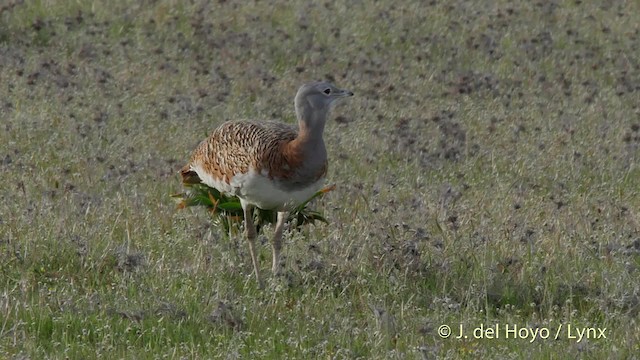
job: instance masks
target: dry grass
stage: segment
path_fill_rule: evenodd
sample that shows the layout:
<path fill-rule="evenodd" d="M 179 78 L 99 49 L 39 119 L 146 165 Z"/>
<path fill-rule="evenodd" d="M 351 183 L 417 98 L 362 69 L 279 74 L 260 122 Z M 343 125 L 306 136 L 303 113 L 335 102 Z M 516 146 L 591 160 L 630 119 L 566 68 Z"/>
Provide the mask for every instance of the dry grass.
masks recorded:
<path fill-rule="evenodd" d="M 112 1 L 35 1 L 0 4 L 0 172 L 0 358 L 610 358 L 633 358 L 640 350 L 639 224 L 640 64 L 638 2 L 552 2 L 501 1 L 491 4 L 471 2 L 240 2 Z M 265 292 L 256 289 L 244 240 L 224 238 L 204 211 L 178 211 L 169 195 L 182 190 L 176 173 L 197 143 L 221 121 L 239 118 L 294 120 L 292 98 L 301 82 L 325 78 L 357 93 L 353 100 L 340 106 L 325 135 L 331 158 L 329 182 L 338 187 L 314 204 L 330 222 L 285 235 L 286 277 L 271 280 Z M 496 324 L 563 331 L 558 339 L 476 339 L 469 329 Z M 606 328 L 606 339 L 570 340 L 567 326 Z M 441 339 L 436 330 L 442 324 L 468 329 L 467 339 Z M 261 265 L 269 262 L 269 247 L 261 247 Z"/>

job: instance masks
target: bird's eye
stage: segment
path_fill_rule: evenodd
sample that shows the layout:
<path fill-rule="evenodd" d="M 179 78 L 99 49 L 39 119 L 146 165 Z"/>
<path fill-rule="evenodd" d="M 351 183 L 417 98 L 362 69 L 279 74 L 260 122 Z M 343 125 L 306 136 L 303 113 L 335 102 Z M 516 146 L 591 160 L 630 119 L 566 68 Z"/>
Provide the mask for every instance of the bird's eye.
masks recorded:
<path fill-rule="evenodd" d="M 323 91 L 323 92 L 328 95 L 331 94 L 331 90 L 332 89 L 328 88 Z"/>

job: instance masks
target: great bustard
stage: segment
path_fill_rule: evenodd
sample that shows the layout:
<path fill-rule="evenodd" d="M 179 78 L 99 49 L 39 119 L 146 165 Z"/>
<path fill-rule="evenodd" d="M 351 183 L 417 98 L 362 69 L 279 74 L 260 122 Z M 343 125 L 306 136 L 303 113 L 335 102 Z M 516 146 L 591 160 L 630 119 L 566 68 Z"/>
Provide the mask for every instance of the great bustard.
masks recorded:
<path fill-rule="evenodd" d="M 327 169 L 327 154 L 323 138 L 323 131 L 330 110 L 338 99 L 353 96 L 353 92 L 337 88 L 328 82 L 315 82 L 301 86 L 295 98 L 295 109 L 298 121 L 297 127 L 277 122 L 247 122 L 233 121 L 224 123 L 195 149 L 188 164 L 182 168 L 181 174 L 185 182 L 201 182 L 222 192 L 237 196 L 240 200 L 244 213 L 245 230 L 257 282 L 262 286 L 255 247 L 256 229 L 253 220 L 253 207 L 278 211 L 277 220 L 272 244 L 273 254 L 272 270 L 276 275 L 281 271 L 280 256 L 283 229 L 288 216 L 288 211 L 305 201 L 321 188 Z"/>

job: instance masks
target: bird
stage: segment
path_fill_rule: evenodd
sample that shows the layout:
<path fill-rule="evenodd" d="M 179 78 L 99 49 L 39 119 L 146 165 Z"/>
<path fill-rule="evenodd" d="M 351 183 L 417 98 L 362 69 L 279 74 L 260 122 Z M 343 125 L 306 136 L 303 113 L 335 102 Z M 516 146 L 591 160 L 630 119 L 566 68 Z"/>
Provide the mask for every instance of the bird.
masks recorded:
<path fill-rule="evenodd" d="M 279 276 L 282 269 L 280 258 L 283 230 L 290 211 L 308 199 L 322 187 L 328 168 L 327 152 L 323 137 L 324 128 L 331 110 L 340 100 L 355 95 L 351 91 L 339 88 L 329 82 L 312 82 L 301 85 L 294 99 L 297 126 L 275 121 L 227 121 L 215 129 L 208 138 L 202 141 L 193 152 L 188 162 L 180 171 L 184 184 L 202 183 L 226 194 L 238 197 L 244 214 L 244 232 L 247 239 L 256 280 L 263 288 L 256 251 L 256 242 L 257 233 L 253 216 L 254 208 L 277 211 L 277 218 L 272 243 L 272 273 Z"/>

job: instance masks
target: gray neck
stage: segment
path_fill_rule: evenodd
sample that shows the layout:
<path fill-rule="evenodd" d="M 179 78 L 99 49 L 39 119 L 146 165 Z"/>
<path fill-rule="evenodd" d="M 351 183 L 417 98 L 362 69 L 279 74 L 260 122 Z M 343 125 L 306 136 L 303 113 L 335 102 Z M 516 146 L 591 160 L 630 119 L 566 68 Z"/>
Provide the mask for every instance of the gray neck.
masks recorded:
<path fill-rule="evenodd" d="M 305 149 L 313 150 L 315 148 L 320 148 L 324 151 L 323 133 L 328 113 L 328 109 L 324 108 L 320 109 L 315 109 L 309 104 L 296 104 L 296 111 L 299 127 L 298 141 L 300 142 Z"/>
<path fill-rule="evenodd" d="M 327 154 L 323 138 L 324 127 L 326 122 L 328 109 L 314 109 L 308 103 L 307 106 L 296 106 L 296 110 L 299 127 L 299 131 L 298 136 L 295 140 L 296 146 L 303 154 L 304 159 L 304 164 L 298 171 L 299 178 L 297 182 L 305 183 L 322 169 L 326 166 Z"/>

